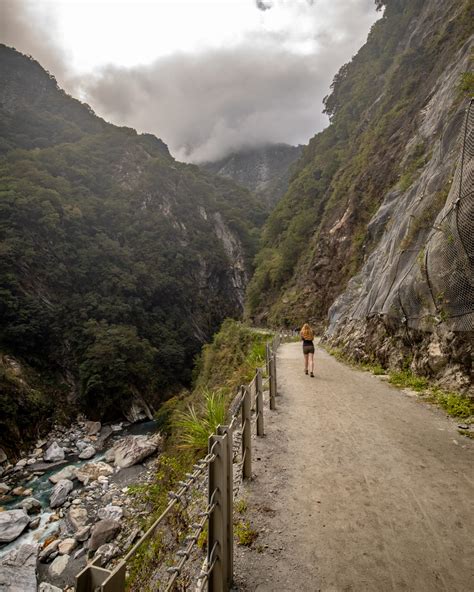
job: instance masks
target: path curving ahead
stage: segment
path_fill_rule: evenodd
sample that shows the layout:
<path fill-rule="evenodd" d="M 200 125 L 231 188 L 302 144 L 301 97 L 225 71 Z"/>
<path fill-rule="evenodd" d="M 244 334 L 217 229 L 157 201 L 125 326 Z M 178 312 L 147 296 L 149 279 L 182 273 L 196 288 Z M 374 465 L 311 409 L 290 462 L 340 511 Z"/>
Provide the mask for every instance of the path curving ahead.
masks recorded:
<path fill-rule="evenodd" d="M 378 377 L 342 364 L 318 348 L 315 357 L 315 378 L 304 376 L 300 343 L 289 343 L 279 347 L 277 372 L 279 389 L 276 412 L 266 411 L 265 438 L 253 439 L 253 480 L 244 486 L 242 495 L 248 503 L 247 517 L 259 534 L 252 550 L 236 546 L 235 569 L 235 590 L 266 592 L 378 592 L 399 591 L 428 592 L 467 592 L 474 589 L 474 442 L 458 434 L 455 423 L 441 411 L 389 385 Z"/>

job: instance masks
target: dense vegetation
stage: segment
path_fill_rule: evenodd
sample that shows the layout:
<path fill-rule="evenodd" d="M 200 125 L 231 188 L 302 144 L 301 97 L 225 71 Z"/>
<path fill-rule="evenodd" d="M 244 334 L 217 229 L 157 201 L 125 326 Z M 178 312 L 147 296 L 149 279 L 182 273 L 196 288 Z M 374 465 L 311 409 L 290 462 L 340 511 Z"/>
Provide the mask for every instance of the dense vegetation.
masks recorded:
<path fill-rule="evenodd" d="M 54 413 L 61 417 L 83 408 L 89 416 L 109 419 L 127 411 L 132 401 L 156 404 L 172 390 L 190 383 L 193 357 L 226 317 L 241 314 L 243 292 L 255 249 L 257 228 L 263 221 L 263 211 L 247 191 L 192 166 L 175 162 L 164 144 L 155 137 L 104 123 L 89 108 L 63 93 L 39 64 L 9 48 L 0 45 L 0 123 L 2 131 L 0 166 L 0 411 L 1 443 L 11 449 Z"/>
<path fill-rule="evenodd" d="M 329 306 L 358 269 L 374 243 L 367 230 L 367 224 L 388 189 L 400 182 L 405 185 L 412 182 L 418 165 L 424 161 L 428 147 L 415 145 L 412 154 L 404 155 L 404 149 L 415 128 L 416 116 L 429 99 L 439 77 L 451 63 L 472 32 L 472 1 L 434 3 L 427 0 L 378 0 L 377 7 L 385 8 L 383 16 L 371 29 L 367 42 L 350 62 L 342 67 L 334 79 L 329 96 L 325 98 L 324 105 L 331 122 L 328 128 L 314 137 L 304 151 L 290 182 L 289 190 L 270 216 L 264 228 L 261 249 L 257 257 L 256 271 L 248 291 L 248 312 L 251 317 L 289 325 L 309 319 L 315 323 L 322 322 Z M 463 76 L 462 86 L 469 86 L 468 77 Z"/>

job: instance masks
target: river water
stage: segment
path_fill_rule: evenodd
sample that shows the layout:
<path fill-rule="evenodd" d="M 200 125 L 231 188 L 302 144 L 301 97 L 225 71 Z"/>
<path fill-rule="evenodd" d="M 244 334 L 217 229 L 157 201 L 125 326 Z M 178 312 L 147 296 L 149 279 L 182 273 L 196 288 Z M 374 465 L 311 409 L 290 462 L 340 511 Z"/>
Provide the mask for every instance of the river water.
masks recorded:
<path fill-rule="evenodd" d="M 100 461 L 104 459 L 106 451 L 112 447 L 117 441 L 129 435 L 150 435 L 157 431 L 156 421 L 146 421 L 126 426 L 119 431 L 115 431 L 106 441 L 106 446 L 92 458 L 87 460 L 79 460 L 76 454 L 67 456 L 64 463 L 57 465 L 46 471 L 41 475 L 34 476 L 17 484 L 33 490 L 31 496 L 38 500 L 42 506 L 42 510 L 40 514 L 41 520 L 39 527 L 34 530 L 27 529 L 16 539 L 7 545 L 0 545 L 0 557 L 22 544 L 42 542 L 60 528 L 62 520 L 49 522 L 50 517 L 55 513 L 49 506 L 49 501 L 54 485 L 48 478 L 67 466 L 79 467 L 87 463 Z M 6 510 L 11 510 L 19 506 L 25 496 L 12 496 L 1 506 Z M 75 478 L 73 491 L 81 491 L 84 486 Z"/>

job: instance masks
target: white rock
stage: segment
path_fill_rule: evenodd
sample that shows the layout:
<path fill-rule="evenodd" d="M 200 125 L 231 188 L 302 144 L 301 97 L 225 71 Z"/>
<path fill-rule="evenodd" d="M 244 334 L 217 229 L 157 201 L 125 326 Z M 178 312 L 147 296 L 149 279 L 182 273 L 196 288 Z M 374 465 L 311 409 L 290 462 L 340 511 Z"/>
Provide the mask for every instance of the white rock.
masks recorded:
<path fill-rule="evenodd" d="M 66 501 L 68 494 L 72 491 L 73 487 L 73 482 L 67 479 L 62 479 L 56 484 L 51 495 L 50 500 L 50 504 L 51 508 L 55 508 L 60 506 Z"/>
<path fill-rule="evenodd" d="M 100 520 L 106 519 L 110 519 L 119 521 L 123 516 L 123 510 L 121 507 L 109 504 L 108 505 L 100 509 L 97 514 Z"/>
<path fill-rule="evenodd" d="M 36 580 L 36 567 L 37 545 L 25 544 L 11 551 L 0 559 L 0 591 L 5 592 L 36 592 L 37 587 Z"/>
<path fill-rule="evenodd" d="M 68 511 L 67 518 L 72 527 L 74 531 L 78 531 L 84 527 L 87 523 L 88 519 L 88 513 L 85 508 L 81 507 L 72 506 Z"/>
<path fill-rule="evenodd" d="M 66 457 L 63 449 L 58 445 L 55 440 L 49 447 L 46 451 L 43 458 L 45 462 L 54 462 L 62 460 Z"/>
<path fill-rule="evenodd" d="M 157 451 L 162 442 L 162 437 L 158 434 L 150 438 L 145 436 L 129 436 L 118 442 L 113 448 L 115 465 L 120 468 L 125 468 L 137 464 L 152 454 Z"/>
<path fill-rule="evenodd" d="M 90 482 L 96 480 L 100 475 L 105 476 L 111 475 L 114 471 L 112 467 L 106 463 L 100 461 L 95 463 L 86 463 L 81 467 L 76 470 L 76 475 L 79 481 L 86 485 Z"/>
<path fill-rule="evenodd" d="M 58 547 L 58 551 L 60 555 L 64 555 L 65 554 L 70 555 L 72 551 L 76 548 L 77 544 L 77 541 L 73 538 L 67 538 L 65 539 L 59 543 Z"/>
<path fill-rule="evenodd" d="M 70 558 L 69 555 L 58 555 L 51 564 L 49 568 L 49 573 L 52 578 L 60 576 L 66 568 Z"/>
<path fill-rule="evenodd" d="M 16 539 L 23 531 L 30 522 L 29 518 L 23 509 L 16 509 L 14 510 L 0 512 L 0 543 L 7 543 Z"/>
<path fill-rule="evenodd" d="M 46 582 L 43 582 L 39 584 L 38 592 L 62 592 L 62 589 L 55 586 L 51 584 Z"/>
<path fill-rule="evenodd" d="M 15 469 L 19 469 L 24 467 L 27 465 L 28 459 L 26 458 L 24 458 L 22 459 L 16 463 L 15 468 Z"/>
<path fill-rule="evenodd" d="M 55 473 L 49 477 L 49 481 L 55 484 L 61 480 L 64 479 L 72 480 L 76 478 L 76 467 L 72 465 L 67 465 L 59 471 Z"/>
<path fill-rule="evenodd" d="M 41 562 L 45 562 L 57 551 L 59 544 L 60 540 L 55 540 L 50 543 L 39 553 L 39 557 L 38 557 Z"/>
<path fill-rule="evenodd" d="M 79 455 L 79 459 L 85 460 L 83 459 L 87 460 L 91 458 L 96 455 L 96 450 L 92 445 L 88 445 Z"/>

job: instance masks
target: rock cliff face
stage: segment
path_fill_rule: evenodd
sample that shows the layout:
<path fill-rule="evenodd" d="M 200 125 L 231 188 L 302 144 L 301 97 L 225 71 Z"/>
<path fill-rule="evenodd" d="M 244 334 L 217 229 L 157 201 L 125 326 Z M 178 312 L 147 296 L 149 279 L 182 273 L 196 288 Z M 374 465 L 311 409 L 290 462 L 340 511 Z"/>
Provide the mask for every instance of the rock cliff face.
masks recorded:
<path fill-rule="evenodd" d="M 274 207 L 287 190 L 291 173 L 291 167 L 300 156 L 304 146 L 292 146 L 285 144 L 276 144 L 253 149 L 243 150 L 216 162 L 205 163 L 202 167 L 207 170 L 222 177 L 231 179 L 254 193 L 270 208 Z"/>
<path fill-rule="evenodd" d="M 257 227 L 263 222 L 264 210 L 248 191 L 231 182 L 174 160 L 163 142 L 153 136 L 107 124 L 84 105 L 64 93 L 38 63 L 5 46 L 0 46 L 0 124 L 1 130 L 0 155 L 0 317 L 0 445 L 9 451 L 54 417 L 60 418 L 82 409 L 94 418 L 113 418 L 143 408 L 147 415 L 167 392 L 189 382 L 194 356 L 226 317 L 240 316 L 255 249 Z"/>
<path fill-rule="evenodd" d="M 329 339 L 359 360 L 378 360 L 389 367 L 411 367 L 421 373 L 435 376 L 446 386 L 467 388 L 471 380 L 473 313 L 472 221 L 473 217 L 472 130 L 464 127 L 472 89 L 472 2 L 421 0 L 386 0 L 384 16 L 372 28 L 366 45 L 336 76 L 325 107 L 331 118 L 331 126 L 313 138 L 304 152 L 289 189 L 264 228 L 264 245 L 249 292 L 249 314 L 275 323 L 296 324 L 307 320 L 324 327 L 329 309 Z"/>

